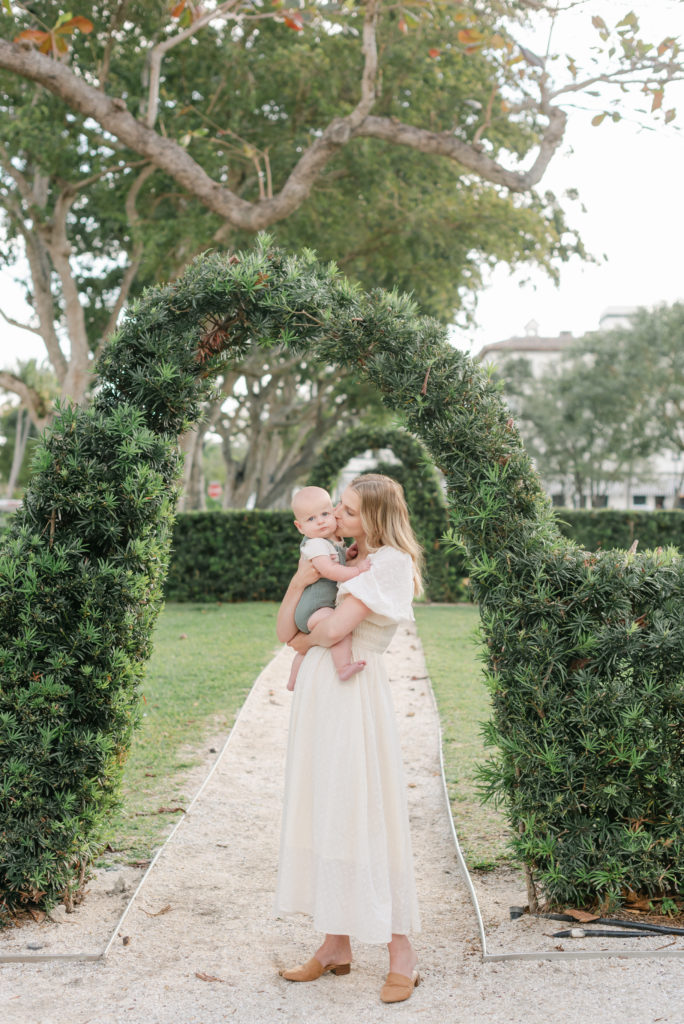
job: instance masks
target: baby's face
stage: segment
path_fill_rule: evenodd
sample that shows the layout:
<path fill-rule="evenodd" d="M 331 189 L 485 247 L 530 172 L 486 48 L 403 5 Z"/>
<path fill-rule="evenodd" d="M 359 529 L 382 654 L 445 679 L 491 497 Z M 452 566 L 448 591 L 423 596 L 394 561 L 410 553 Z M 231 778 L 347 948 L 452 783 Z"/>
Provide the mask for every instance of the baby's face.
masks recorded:
<path fill-rule="evenodd" d="M 328 538 L 335 535 L 337 531 L 336 521 L 332 501 L 322 498 L 311 502 L 299 511 L 299 518 L 295 520 L 295 525 L 299 532 L 309 538 Z"/>

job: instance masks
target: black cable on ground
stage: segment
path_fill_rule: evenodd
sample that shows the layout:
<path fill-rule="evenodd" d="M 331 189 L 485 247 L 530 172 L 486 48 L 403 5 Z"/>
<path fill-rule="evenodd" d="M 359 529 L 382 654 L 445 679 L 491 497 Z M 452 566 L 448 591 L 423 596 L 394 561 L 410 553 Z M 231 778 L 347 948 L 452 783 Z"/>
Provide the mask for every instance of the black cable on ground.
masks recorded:
<path fill-rule="evenodd" d="M 577 927 L 572 929 L 562 930 L 552 934 L 554 938 L 592 938 L 596 937 L 625 938 L 653 937 L 653 933 L 645 931 L 635 931 L 631 930 L 623 931 Z"/>
<path fill-rule="evenodd" d="M 622 919 L 614 919 L 596 918 L 591 921 L 583 922 L 568 914 L 548 914 L 538 915 L 549 920 L 571 922 L 579 927 L 591 924 L 609 925 L 656 934 L 671 935 L 684 935 L 684 929 L 666 925 L 660 925 L 648 922 L 641 922 Z"/>

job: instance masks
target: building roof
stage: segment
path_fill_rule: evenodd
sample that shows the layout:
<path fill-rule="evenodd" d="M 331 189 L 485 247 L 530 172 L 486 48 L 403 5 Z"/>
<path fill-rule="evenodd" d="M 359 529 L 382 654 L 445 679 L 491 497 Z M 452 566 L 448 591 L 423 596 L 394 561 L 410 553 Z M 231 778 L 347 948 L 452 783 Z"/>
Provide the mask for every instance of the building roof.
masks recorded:
<path fill-rule="evenodd" d="M 481 361 L 491 353 L 500 352 L 512 353 L 519 352 L 555 352 L 564 351 L 576 340 L 570 332 L 565 332 L 556 337 L 542 337 L 532 334 L 519 337 L 514 337 L 486 345 L 481 349 L 476 358 Z"/>

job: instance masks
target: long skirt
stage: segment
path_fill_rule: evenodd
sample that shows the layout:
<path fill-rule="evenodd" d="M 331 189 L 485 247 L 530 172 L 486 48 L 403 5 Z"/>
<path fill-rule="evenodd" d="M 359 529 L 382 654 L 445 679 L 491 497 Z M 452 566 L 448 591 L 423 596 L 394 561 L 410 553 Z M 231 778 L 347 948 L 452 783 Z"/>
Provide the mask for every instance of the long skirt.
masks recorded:
<path fill-rule="evenodd" d="M 301 665 L 293 697 L 286 764 L 284 805 L 275 910 L 277 915 L 300 912 L 311 915 L 315 930 L 333 934 L 348 934 L 365 943 L 388 943 L 393 933 L 404 934 L 421 930 L 414 879 L 403 764 L 393 704 L 382 654 L 394 630 L 365 621 L 353 633 L 353 658 L 367 660 L 365 670 L 345 682 L 339 680 L 328 649 L 312 647 Z"/>

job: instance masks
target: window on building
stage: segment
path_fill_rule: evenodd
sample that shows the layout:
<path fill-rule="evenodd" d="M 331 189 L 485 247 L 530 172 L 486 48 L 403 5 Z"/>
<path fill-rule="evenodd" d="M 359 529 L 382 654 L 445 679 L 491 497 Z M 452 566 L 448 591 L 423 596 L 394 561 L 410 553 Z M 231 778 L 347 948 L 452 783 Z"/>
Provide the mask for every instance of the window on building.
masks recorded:
<path fill-rule="evenodd" d="M 665 495 L 655 495 L 655 509 L 665 509 Z"/>
<path fill-rule="evenodd" d="M 645 506 L 647 503 L 647 499 L 646 495 L 638 495 L 634 494 L 632 499 L 633 505 L 638 506 Z"/>
<path fill-rule="evenodd" d="M 563 491 L 551 495 L 552 505 L 555 507 L 565 507 L 565 495 Z"/>
<path fill-rule="evenodd" d="M 676 503 L 676 507 L 679 508 L 684 508 L 684 495 L 679 495 L 677 498 Z"/>
<path fill-rule="evenodd" d="M 608 504 L 608 496 L 604 494 L 605 495 L 596 495 L 592 497 L 591 504 L 593 508 L 606 508 Z"/>

